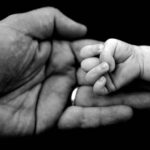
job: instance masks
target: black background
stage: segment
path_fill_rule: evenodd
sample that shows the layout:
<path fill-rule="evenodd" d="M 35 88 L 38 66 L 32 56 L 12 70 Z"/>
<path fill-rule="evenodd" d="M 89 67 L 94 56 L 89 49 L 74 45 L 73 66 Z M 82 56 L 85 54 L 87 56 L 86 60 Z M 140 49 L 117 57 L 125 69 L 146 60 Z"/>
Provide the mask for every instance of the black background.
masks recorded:
<path fill-rule="evenodd" d="M 0 19 L 2 19 L 9 15 L 14 13 L 18 13 L 28 11 L 37 8 L 47 6 L 52 6 L 57 8 L 61 10 L 65 14 L 75 20 L 82 23 L 87 25 L 89 30 L 88 35 L 89 37 L 94 38 L 100 40 L 105 40 L 109 38 L 117 38 L 133 44 L 149 44 L 149 32 L 150 34 L 149 27 L 150 24 L 149 19 L 149 7 L 148 3 L 141 2 L 137 2 L 133 3 L 126 1 L 112 1 L 96 0 L 84 1 L 82 0 L 78 1 L 72 0 L 68 1 L 62 0 L 29 0 L 31 1 L 24 0 L 16 1 L 18 0 L 9 1 L 11 0 L 6 0 L 1 2 L 0 9 Z"/>
<path fill-rule="evenodd" d="M 141 45 L 150 45 L 150 15 L 149 11 L 150 11 L 148 3 L 140 2 L 130 3 L 132 2 L 122 1 L 119 2 L 115 1 L 93 1 L 95 0 L 87 1 L 76 1 L 46 0 L 32 1 L 34 0 L 26 1 L 7 1 L 1 2 L 0 9 L 0 19 L 2 19 L 9 15 L 14 13 L 18 13 L 28 11 L 37 8 L 47 6 L 52 6 L 57 8 L 61 10 L 65 14 L 71 18 L 88 26 L 88 33 L 86 37 L 103 41 L 107 40 L 109 38 L 116 38 L 128 42 L 132 44 Z M 88 146 L 98 145 L 100 150 L 101 145 L 107 146 L 107 142 L 109 146 L 109 141 L 113 141 L 113 145 L 118 145 L 118 141 L 123 141 L 124 145 L 131 142 L 132 143 L 135 137 L 139 141 L 150 134 L 150 125 L 149 121 L 150 117 L 150 113 L 149 110 L 135 110 L 134 116 L 132 120 L 116 125 L 105 127 L 101 127 L 97 129 L 80 130 L 66 131 L 62 131 L 52 130 L 42 134 L 36 137 L 18 138 L 16 140 L 20 140 L 39 141 L 45 141 L 50 147 L 54 140 L 58 142 L 63 141 L 63 145 L 67 146 L 70 142 L 71 144 L 70 148 L 75 147 L 82 145 L 90 145 Z M 141 142 L 137 142 L 136 145 L 140 143 Z"/>

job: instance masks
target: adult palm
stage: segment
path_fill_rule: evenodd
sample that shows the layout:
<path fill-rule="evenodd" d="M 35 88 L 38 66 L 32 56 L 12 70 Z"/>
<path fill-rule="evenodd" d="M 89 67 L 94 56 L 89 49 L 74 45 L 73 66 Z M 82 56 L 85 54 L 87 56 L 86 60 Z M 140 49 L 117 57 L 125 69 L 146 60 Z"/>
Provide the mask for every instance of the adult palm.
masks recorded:
<path fill-rule="evenodd" d="M 12 15 L 8 17 L 0 22 L 0 134 L 9 135 L 13 135 L 20 134 L 18 135 L 30 134 L 35 131 L 39 132 L 43 130 L 47 127 L 51 127 L 57 120 L 61 113 L 74 83 L 72 65 L 72 58 L 73 56 L 68 49 L 69 44 L 65 44 L 64 42 L 60 42 L 54 41 L 54 35 L 58 35 L 60 39 L 66 38 L 69 39 L 76 38 L 82 36 L 86 33 L 86 27 L 71 20 L 64 15 L 58 10 L 54 8 L 47 7 L 25 13 Z"/>

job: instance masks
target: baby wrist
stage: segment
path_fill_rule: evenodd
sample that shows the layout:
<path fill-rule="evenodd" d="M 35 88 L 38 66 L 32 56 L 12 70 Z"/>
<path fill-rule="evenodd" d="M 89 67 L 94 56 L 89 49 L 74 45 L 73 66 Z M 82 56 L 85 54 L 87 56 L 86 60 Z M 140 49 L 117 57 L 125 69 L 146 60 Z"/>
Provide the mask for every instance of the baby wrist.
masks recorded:
<path fill-rule="evenodd" d="M 148 46 L 138 46 L 138 54 L 140 69 L 140 78 L 144 79 L 145 80 L 150 80 L 150 47 Z"/>

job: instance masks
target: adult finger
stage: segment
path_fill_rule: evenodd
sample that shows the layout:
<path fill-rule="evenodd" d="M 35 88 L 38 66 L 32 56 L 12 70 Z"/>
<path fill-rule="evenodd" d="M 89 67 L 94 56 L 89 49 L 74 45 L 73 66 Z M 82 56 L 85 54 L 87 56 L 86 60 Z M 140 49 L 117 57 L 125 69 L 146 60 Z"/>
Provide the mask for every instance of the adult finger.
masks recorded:
<path fill-rule="evenodd" d="M 99 43 L 103 43 L 102 42 L 95 40 L 90 39 L 87 39 L 83 40 L 78 40 L 71 43 L 72 49 L 78 62 L 79 62 L 80 64 L 83 59 L 80 54 L 81 49 L 85 46 L 90 45 L 94 45 Z"/>
<path fill-rule="evenodd" d="M 40 132 L 49 128 L 53 127 L 61 115 L 64 109 L 72 91 L 75 84 L 75 68 L 73 67 L 74 61 L 74 57 L 72 53 L 68 42 L 62 41 L 53 41 L 53 45 L 52 49 L 53 49 L 49 62 L 47 62 L 47 67 L 45 71 L 46 78 L 42 85 L 42 88 L 39 94 L 39 97 L 37 105 L 37 123 L 36 132 Z"/>
<path fill-rule="evenodd" d="M 93 87 L 89 86 L 81 86 L 78 90 L 76 97 L 76 101 L 75 101 L 77 106 L 90 107 L 112 106 L 117 105 L 124 105 L 139 109 L 146 108 L 150 108 L 150 93 L 146 91 L 144 92 L 125 92 L 121 92 L 115 93 L 112 95 L 99 96 L 93 93 Z"/>
<path fill-rule="evenodd" d="M 88 45 L 82 48 L 80 54 L 81 57 L 85 59 L 85 58 L 94 57 L 95 56 L 100 55 L 101 46 L 100 48 L 101 44 L 97 44 L 95 45 Z"/>
<path fill-rule="evenodd" d="M 131 118 L 133 113 L 131 108 L 127 106 L 123 106 L 122 105 L 118 106 L 102 107 L 90 107 L 86 108 L 75 106 L 69 107 L 63 114 L 59 120 L 58 125 L 59 128 L 63 129 L 82 128 L 94 128 L 96 127 L 108 125 L 123 121 L 127 120 Z"/>
<path fill-rule="evenodd" d="M 70 77 L 64 76 L 52 76 L 52 77 L 46 80 L 41 91 L 37 107 L 37 119 L 36 132 L 40 132 L 50 128 L 53 127 L 56 122 L 61 115 L 62 112 L 66 104 L 70 94 L 71 94 L 73 83 L 73 82 Z"/>

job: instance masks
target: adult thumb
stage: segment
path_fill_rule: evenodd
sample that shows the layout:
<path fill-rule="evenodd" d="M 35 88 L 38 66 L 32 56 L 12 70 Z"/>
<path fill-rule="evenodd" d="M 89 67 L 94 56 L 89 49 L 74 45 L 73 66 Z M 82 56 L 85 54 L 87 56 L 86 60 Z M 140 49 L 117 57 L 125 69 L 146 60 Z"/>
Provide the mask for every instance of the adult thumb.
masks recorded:
<path fill-rule="evenodd" d="M 0 22 L 15 29 L 24 33 L 32 36 L 36 38 L 43 39 L 52 37 L 53 34 L 59 34 L 57 35 L 62 36 L 66 38 L 77 38 L 82 36 L 86 33 L 87 29 L 85 26 L 78 23 L 72 20 L 59 11 L 58 9 L 50 7 L 45 7 L 47 8 L 43 8 L 31 11 L 24 13 L 17 14 L 11 15 L 5 19 Z"/>

